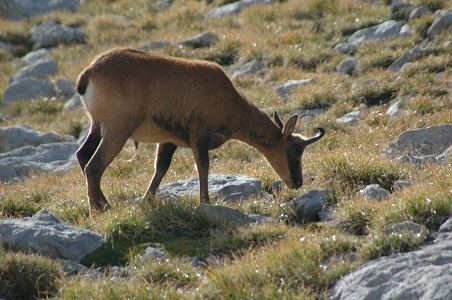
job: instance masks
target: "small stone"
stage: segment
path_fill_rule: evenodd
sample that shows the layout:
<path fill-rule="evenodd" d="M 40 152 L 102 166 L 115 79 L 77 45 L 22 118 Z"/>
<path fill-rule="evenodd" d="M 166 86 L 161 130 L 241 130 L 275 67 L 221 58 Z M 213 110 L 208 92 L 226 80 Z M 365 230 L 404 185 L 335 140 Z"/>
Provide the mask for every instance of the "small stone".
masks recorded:
<path fill-rule="evenodd" d="M 371 184 L 360 190 L 359 192 L 363 197 L 372 199 L 377 200 L 386 199 L 390 196 L 388 191 L 377 184 Z"/>

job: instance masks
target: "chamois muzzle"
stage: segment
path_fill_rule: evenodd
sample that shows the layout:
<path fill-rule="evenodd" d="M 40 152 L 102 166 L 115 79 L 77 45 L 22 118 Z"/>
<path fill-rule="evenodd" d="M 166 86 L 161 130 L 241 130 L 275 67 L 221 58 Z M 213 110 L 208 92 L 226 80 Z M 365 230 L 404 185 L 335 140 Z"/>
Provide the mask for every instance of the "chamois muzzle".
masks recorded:
<path fill-rule="evenodd" d="M 322 138 L 325 134 L 325 129 L 321 128 L 322 127 L 318 127 L 316 128 L 319 132 L 318 134 L 306 140 L 305 139 L 305 144 L 308 145 L 313 143 L 317 141 Z"/>

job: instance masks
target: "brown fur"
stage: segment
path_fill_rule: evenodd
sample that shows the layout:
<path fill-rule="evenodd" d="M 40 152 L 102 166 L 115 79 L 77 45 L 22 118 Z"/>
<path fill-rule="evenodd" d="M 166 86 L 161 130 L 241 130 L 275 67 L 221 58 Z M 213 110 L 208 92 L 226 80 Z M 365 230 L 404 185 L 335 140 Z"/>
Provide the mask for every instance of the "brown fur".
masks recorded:
<path fill-rule="evenodd" d="M 221 68 L 216 64 L 208 62 L 182 59 L 128 49 L 115 49 L 100 56 L 80 74 L 77 84 L 77 90 L 83 97 L 84 103 L 92 119 L 91 131 L 87 139 L 77 153 L 78 160 L 87 180 L 89 200 L 92 208 L 103 209 L 108 203 L 100 188 L 100 179 L 105 169 L 122 148 L 127 139 L 131 138 L 137 141 L 159 143 L 156 161 L 156 170 L 145 197 L 154 194 L 169 166 L 173 154 L 177 147 L 188 147 L 192 149 L 197 163 L 200 182 L 200 201 L 208 203 L 207 177 L 209 165 L 208 150 L 216 148 L 231 138 L 245 142 L 258 149 L 266 158 L 283 180 L 292 188 L 302 186 L 300 157 L 306 145 L 319 139 L 324 133 L 323 128 L 320 134 L 309 140 L 292 133 L 297 119 L 294 115 L 284 127 L 276 113 L 274 121 L 241 95 Z M 295 160 L 289 156 L 293 151 L 286 147 L 298 147 L 297 154 L 301 154 Z M 295 162 L 299 167 L 289 166 Z"/>

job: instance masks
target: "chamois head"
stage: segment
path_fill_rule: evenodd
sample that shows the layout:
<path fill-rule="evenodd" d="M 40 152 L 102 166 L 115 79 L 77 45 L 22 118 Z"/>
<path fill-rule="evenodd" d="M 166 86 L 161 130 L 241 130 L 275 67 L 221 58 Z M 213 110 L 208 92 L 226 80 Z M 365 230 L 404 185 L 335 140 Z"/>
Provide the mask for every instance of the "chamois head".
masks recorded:
<path fill-rule="evenodd" d="M 287 122 L 286 124 L 283 124 L 276 110 L 274 116 L 274 121 L 280 128 L 282 132 L 282 138 L 278 146 L 274 150 L 273 154 L 267 155 L 267 159 L 279 176 L 290 189 L 297 189 L 301 187 L 303 182 L 302 173 L 301 157 L 306 146 L 317 141 L 324 136 L 325 132 L 324 128 L 316 128 L 319 132 L 318 134 L 310 138 L 306 138 L 298 134 L 293 134 L 298 117 L 297 115 L 292 116 Z"/>

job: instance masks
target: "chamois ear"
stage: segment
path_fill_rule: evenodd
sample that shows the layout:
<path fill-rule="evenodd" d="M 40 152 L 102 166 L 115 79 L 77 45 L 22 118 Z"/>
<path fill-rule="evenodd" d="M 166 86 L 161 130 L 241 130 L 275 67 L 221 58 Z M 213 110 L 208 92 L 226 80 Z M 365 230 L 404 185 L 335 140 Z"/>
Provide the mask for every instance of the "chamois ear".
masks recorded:
<path fill-rule="evenodd" d="M 275 123 L 279 126 L 281 130 L 283 129 L 284 125 L 281 120 L 279 116 L 277 111 L 276 110 L 273 116 Z"/>
<path fill-rule="evenodd" d="M 286 138 L 288 138 L 293 132 L 298 119 L 298 115 L 295 115 L 291 117 L 284 126 L 282 130 L 283 136 Z"/>

